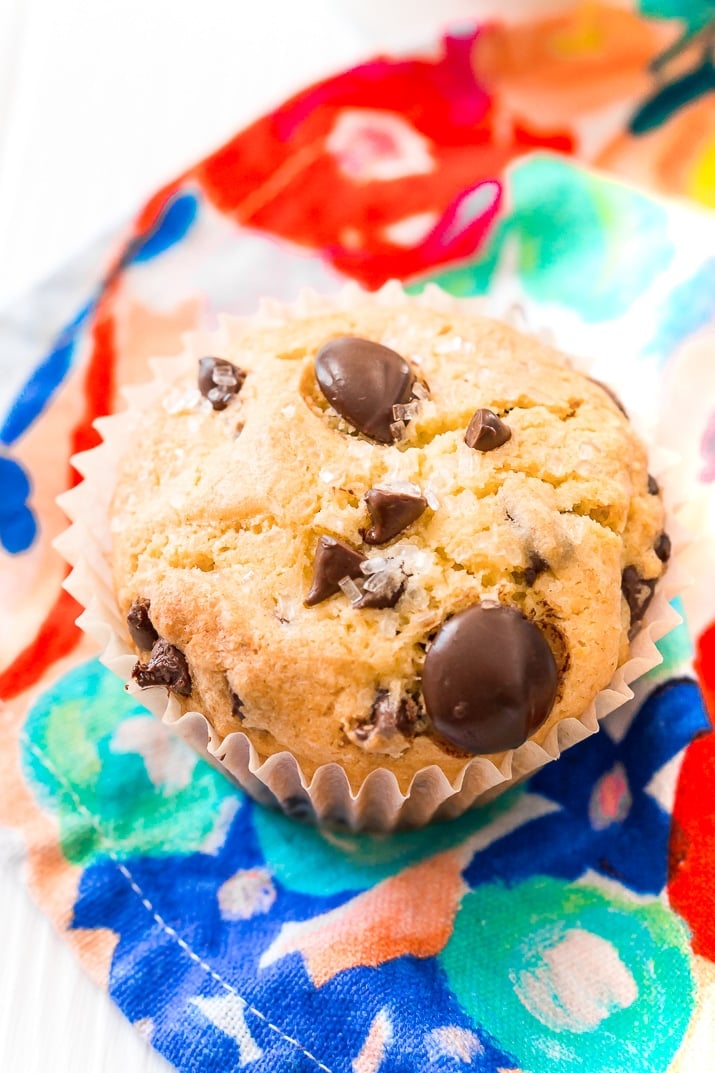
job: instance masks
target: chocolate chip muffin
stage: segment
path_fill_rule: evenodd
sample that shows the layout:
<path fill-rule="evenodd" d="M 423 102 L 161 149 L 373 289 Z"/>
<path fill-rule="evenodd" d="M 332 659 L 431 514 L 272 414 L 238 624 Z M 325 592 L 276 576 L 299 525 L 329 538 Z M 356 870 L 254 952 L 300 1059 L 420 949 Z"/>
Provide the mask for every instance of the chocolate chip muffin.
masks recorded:
<path fill-rule="evenodd" d="M 138 422 L 122 459 L 111 511 L 113 573 L 118 601 L 138 657 L 133 676 L 139 687 L 162 686 L 175 695 L 183 710 L 203 712 L 219 741 L 238 731 L 248 736 L 261 761 L 286 750 L 296 758 L 307 780 L 327 762 L 341 765 L 355 791 L 377 767 L 393 771 L 403 792 L 419 770 L 434 764 L 452 781 L 475 755 L 499 759 L 529 739 L 541 744 L 556 722 L 582 714 L 626 659 L 670 552 L 659 488 L 648 472 L 646 450 L 611 389 L 573 369 L 563 354 L 497 321 L 408 303 L 392 307 L 365 300 L 350 309 L 251 329 L 228 318 L 206 353 L 185 355 L 179 376 Z"/>

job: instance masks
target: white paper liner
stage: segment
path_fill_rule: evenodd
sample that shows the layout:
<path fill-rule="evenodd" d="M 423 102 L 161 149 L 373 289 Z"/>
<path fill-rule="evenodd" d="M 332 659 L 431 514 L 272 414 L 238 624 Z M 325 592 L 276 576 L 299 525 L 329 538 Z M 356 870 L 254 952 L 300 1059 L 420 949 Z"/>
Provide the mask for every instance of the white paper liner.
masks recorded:
<path fill-rule="evenodd" d="M 293 755 L 282 751 L 262 762 L 249 738 L 239 730 L 220 740 L 204 714 L 194 711 L 182 713 L 178 701 L 160 686 L 141 690 L 130 677 L 137 655 L 130 647 L 113 591 L 110 558 L 109 509 L 117 464 L 139 412 L 148 409 L 167 394 L 168 387 L 185 371 L 193 354 L 222 353 L 215 334 L 195 333 L 186 336 L 187 349 L 181 357 L 152 359 L 153 382 L 124 390 L 129 410 L 95 422 L 104 443 L 74 457 L 73 463 L 85 480 L 58 498 L 58 502 L 73 523 L 54 544 L 73 568 L 64 585 L 85 608 L 77 623 L 102 646 L 101 661 L 126 683 L 129 691 L 193 748 L 260 802 L 278 807 L 295 816 L 353 830 L 389 831 L 423 826 L 430 821 L 456 817 L 475 804 L 483 803 L 524 779 L 565 750 L 598 730 L 598 721 L 633 697 L 630 684 L 663 661 L 654 643 L 682 621 L 669 602 L 690 582 L 677 560 L 688 541 L 675 516 L 666 478 L 673 456 L 656 449 L 650 455 L 651 470 L 664 490 L 673 554 L 631 647 L 630 658 L 617 670 L 609 686 L 600 692 L 580 718 L 565 718 L 552 727 L 541 745 L 531 740 L 506 754 L 498 764 L 487 757 L 472 757 L 451 782 L 435 764 L 417 771 L 406 793 L 402 792 L 392 771 L 384 767 L 369 773 L 356 793 L 352 791 L 345 771 L 336 763 L 324 764 L 308 780 Z M 307 290 L 290 306 L 265 299 L 254 318 L 230 318 L 232 330 L 277 324 L 372 302 L 393 307 L 414 304 L 441 311 L 485 314 L 484 299 L 455 299 L 430 283 L 419 297 L 407 296 L 398 282 L 392 280 L 375 293 L 364 292 L 357 284 L 349 283 L 336 295 L 325 297 Z"/>

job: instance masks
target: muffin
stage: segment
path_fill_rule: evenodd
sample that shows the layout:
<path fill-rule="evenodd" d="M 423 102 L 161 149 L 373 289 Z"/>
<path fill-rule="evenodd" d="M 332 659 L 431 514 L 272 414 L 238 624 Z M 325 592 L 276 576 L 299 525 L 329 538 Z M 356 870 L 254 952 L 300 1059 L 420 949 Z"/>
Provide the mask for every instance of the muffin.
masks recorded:
<path fill-rule="evenodd" d="M 533 337 L 452 303 L 442 310 L 413 300 L 385 301 L 363 296 L 316 313 L 245 324 L 227 317 L 218 335 L 188 349 L 126 436 L 110 509 L 111 563 L 116 599 L 134 650 L 133 688 L 171 698 L 174 723 L 192 711 L 206 719 L 211 750 L 251 790 L 247 772 L 268 772 L 289 755 L 307 794 L 325 768 L 343 771 L 352 801 L 369 782 L 385 787 L 385 771 L 404 802 L 425 771 L 437 772 L 443 800 L 459 792 L 470 769 L 497 773 L 472 787 L 458 811 L 488 789 L 556 754 L 561 728 L 581 721 L 625 665 L 670 554 L 659 487 L 649 472 L 646 449 L 613 391 L 579 371 L 562 354 Z"/>

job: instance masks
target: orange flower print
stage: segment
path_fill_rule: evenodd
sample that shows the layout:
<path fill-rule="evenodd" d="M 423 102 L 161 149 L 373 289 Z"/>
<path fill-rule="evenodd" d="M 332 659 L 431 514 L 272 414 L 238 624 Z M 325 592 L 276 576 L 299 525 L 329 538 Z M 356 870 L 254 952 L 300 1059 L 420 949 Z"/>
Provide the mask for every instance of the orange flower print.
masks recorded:
<path fill-rule="evenodd" d="M 715 93 L 710 93 L 678 111 L 668 122 L 646 133 L 635 135 L 625 132 L 619 134 L 604 148 L 595 161 L 599 166 L 625 176 L 633 181 L 669 194 L 683 194 L 715 208 Z"/>
<path fill-rule="evenodd" d="M 472 59 L 476 78 L 495 96 L 506 113 L 523 119 L 538 129 L 553 125 L 570 127 L 581 116 L 621 101 L 635 101 L 652 87 L 652 78 L 648 72 L 649 63 L 675 38 L 676 30 L 672 24 L 654 22 L 615 5 L 595 2 L 584 2 L 569 11 L 524 24 L 490 26 L 475 38 Z"/>

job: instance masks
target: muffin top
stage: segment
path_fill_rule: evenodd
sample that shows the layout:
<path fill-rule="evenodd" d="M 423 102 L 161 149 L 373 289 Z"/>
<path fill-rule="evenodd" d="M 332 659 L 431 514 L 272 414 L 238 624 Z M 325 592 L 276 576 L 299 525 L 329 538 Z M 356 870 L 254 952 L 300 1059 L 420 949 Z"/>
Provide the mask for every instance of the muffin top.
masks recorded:
<path fill-rule="evenodd" d="M 434 763 L 452 780 L 472 755 L 500 756 L 529 738 L 541 743 L 557 720 L 581 715 L 623 662 L 670 552 L 658 486 L 648 472 L 646 451 L 613 392 L 574 369 L 561 353 L 497 321 L 410 305 L 390 307 L 366 303 L 349 310 L 250 329 L 228 317 L 206 354 L 184 355 L 181 371 L 154 408 L 141 413 L 122 460 L 111 511 L 113 569 L 118 602 L 139 657 L 134 676 L 140 686 L 166 685 L 186 709 L 204 712 L 219 739 L 237 730 L 248 735 L 262 760 L 285 749 L 295 756 L 308 779 L 321 764 L 338 762 L 356 788 L 375 767 L 391 768 L 404 791 L 417 770 Z"/>

